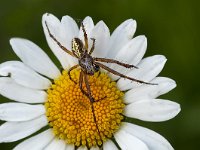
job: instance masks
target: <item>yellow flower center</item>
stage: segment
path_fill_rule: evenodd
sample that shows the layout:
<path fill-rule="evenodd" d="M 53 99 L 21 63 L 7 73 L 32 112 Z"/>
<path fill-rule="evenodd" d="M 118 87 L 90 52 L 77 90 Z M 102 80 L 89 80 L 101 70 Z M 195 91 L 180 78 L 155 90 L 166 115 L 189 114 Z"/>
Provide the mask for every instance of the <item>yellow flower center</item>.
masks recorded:
<path fill-rule="evenodd" d="M 92 96 L 96 100 L 93 104 L 94 108 L 94 113 L 92 110 L 91 104 L 89 99 L 81 91 L 78 82 L 79 82 L 79 78 L 80 70 L 73 70 L 71 73 L 71 77 L 77 84 L 71 81 L 66 70 L 65 70 L 59 78 L 55 80 L 47 92 L 48 94 L 48 98 L 45 104 L 46 110 L 46 115 L 48 119 L 50 125 L 53 129 L 54 134 L 59 138 L 64 140 L 68 143 L 77 146 L 85 145 L 89 147 L 96 146 L 101 146 L 103 142 L 112 137 L 114 133 L 118 130 L 121 122 L 123 118 L 122 114 L 124 106 L 125 106 L 122 99 L 123 93 L 117 88 L 116 83 L 109 78 L 107 74 L 103 73 L 96 73 L 92 76 L 89 76 L 89 80 Z M 87 91 L 84 83 L 82 88 Z M 96 122 L 95 123 L 94 114 L 96 118 Z"/>

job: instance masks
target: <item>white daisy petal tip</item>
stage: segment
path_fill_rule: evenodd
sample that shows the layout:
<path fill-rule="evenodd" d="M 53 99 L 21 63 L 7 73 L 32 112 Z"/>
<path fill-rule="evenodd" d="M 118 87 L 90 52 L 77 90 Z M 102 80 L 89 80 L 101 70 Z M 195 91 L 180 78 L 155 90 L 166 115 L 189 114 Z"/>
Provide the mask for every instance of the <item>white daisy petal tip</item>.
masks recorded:
<path fill-rule="evenodd" d="M 59 21 L 57 17 L 50 13 L 45 13 L 44 15 L 43 13 L 42 20 L 43 25 L 44 25 L 46 21 L 47 25 L 48 23 L 52 23 L 53 25 L 54 22 L 58 22 Z M 43 28 L 47 28 L 44 26 L 43 26 Z"/>
<path fill-rule="evenodd" d="M 10 78 L 14 79 L 16 83 L 17 83 L 24 86 L 35 89 L 48 89 L 50 86 L 51 82 L 46 78 L 40 75 L 30 68 L 21 62 L 19 61 L 8 61 L 1 64 L 0 65 L 0 75 L 3 76 L 10 76 Z"/>
<path fill-rule="evenodd" d="M 42 20 L 50 14 L 47 12 L 42 15 Z"/>
<path fill-rule="evenodd" d="M 42 19 L 42 23 L 43 23 L 47 22 L 48 26 L 50 23 L 50 25 L 54 25 L 58 23 L 60 23 L 60 21 L 57 17 L 50 13 L 45 13 L 44 15 L 43 13 Z M 57 31 L 55 27 L 54 29 L 56 31 Z M 43 27 L 44 29 L 44 26 Z"/>
<path fill-rule="evenodd" d="M 108 48 L 109 50 L 107 56 L 108 57 L 114 59 L 112 58 L 116 58 L 115 57 L 119 50 L 120 51 L 122 47 L 128 43 L 133 37 L 134 33 L 135 35 L 136 27 L 136 21 L 132 19 L 129 19 L 123 22 L 116 28 L 112 34 L 110 39 Z"/>
<path fill-rule="evenodd" d="M 45 13 L 44 15 L 43 13 L 42 20 L 46 20 L 46 18 L 51 17 L 55 17 L 53 14 L 49 13 Z"/>
<path fill-rule="evenodd" d="M 127 76 L 134 77 L 136 79 L 141 80 L 146 82 L 150 82 L 161 72 L 164 67 L 165 64 L 167 60 L 165 56 L 163 55 L 156 55 L 148 57 L 147 57 L 141 60 L 139 64 L 136 66 L 140 69 L 135 69 L 130 71 L 130 72 L 126 74 Z M 130 80 L 122 78 L 120 78 L 117 82 L 117 84 L 120 90 L 124 91 L 128 90 L 141 86 L 142 84 L 137 83 L 139 82 L 134 82 Z"/>
<path fill-rule="evenodd" d="M 62 17 L 61 22 L 63 22 L 65 20 L 75 20 L 73 18 L 67 15 L 63 16 Z"/>
<path fill-rule="evenodd" d="M 124 100 L 125 103 L 128 104 L 141 100 L 146 99 L 153 99 L 158 97 L 159 96 L 169 92 L 170 91 L 176 87 L 176 82 L 173 80 L 169 78 L 165 77 L 157 77 L 150 82 L 155 84 L 157 85 L 147 85 L 145 84 L 140 86 L 136 88 L 134 88 L 125 93 Z"/>
<path fill-rule="evenodd" d="M 11 37 L 9 41 L 11 46 L 12 45 L 13 45 L 16 39 L 17 40 L 22 40 L 20 39 L 25 40 L 22 38 L 16 37 L 12 37 L 12 39 Z"/>
<path fill-rule="evenodd" d="M 0 80 L 0 94 L 3 96 L 15 101 L 27 103 L 44 103 L 47 97 L 47 93 L 45 91 L 32 89 L 18 84 L 12 79 L 8 77 L 1 77 Z"/>
<path fill-rule="evenodd" d="M 99 21 L 95 26 L 98 30 L 99 29 L 100 32 L 102 29 L 102 32 L 106 32 L 110 30 L 109 29 L 103 20 Z"/>
<path fill-rule="evenodd" d="M 90 16 L 86 16 L 83 20 L 82 22 L 88 35 L 89 35 L 94 26 L 94 23 L 91 17 Z M 80 33 L 80 34 L 83 34 L 82 28 L 81 26 Z M 81 36 L 82 36 L 83 35 L 81 35 Z"/>
<path fill-rule="evenodd" d="M 10 41 L 11 47 L 12 45 L 13 50 L 16 54 L 23 62 L 25 64 L 37 72 L 43 75 L 53 79 L 58 77 L 60 75 L 60 71 L 59 70 L 55 65 L 44 51 L 37 45 L 31 41 L 27 39 L 19 38 L 11 38 Z"/>
<path fill-rule="evenodd" d="M 93 19 L 89 16 L 86 16 L 83 21 L 83 23 L 93 23 Z"/>
<path fill-rule="evenodd" d="M 132 39 L 137 27 L 137 23 L 136 20 L 132 19 L 129 19 L 125 21 L 121 24 L 123 27 L 125 32 L 129 33 L 128 36 L 129 39 Z"/>
<path fill-rule="evenodd" d="M 147 37 L 145 35 L 139 35 L 139 36 L 137 36 L 134 38 L 136 40 L 139 42 L 140 41 L 141 43 L 144 43 L 146 47 L 147 46 Z M 142 42 L 141 42 L 142 41 Z"/>
<path fill-rule="evenodd" d="M 32 105 L 21 103 L 2 103 L 4 104 L 0 104 L 0 120 L 9 121 L 26 121 L 31 120 L 40 116 L 44 114 L 45 114 L 45 109 L 43 105 Z"/>
<path fill-rule="evenodd" d="M 75 20 L 71 17 L 67 15 L 66 15 L 64 16 L 63 16 L 61 20 L 61 24 L 63 25 L 65 30 L 67 31 L 65 32 L 71 33 L 71 36 L 68 38 L 72 38 L 71 39 L 75 37 L 76 36 L 78 36 L 79 29 L 77 24 Z"/>
<path fill-rule="evenodd" d="M 131 29 L 135 32 L 137 27 L 137 23 L 136 20 L 130 19 L 130 23 L 128 24 L 127 29 L 129 29 L 133 28 Z M 128 31 L 129 30 L 127 30 L 127 31 Z"/>
<path fill-rule="evenodd" d="M 177 86 L 176 82 L 172 79 L 164 77 L 157 77 L 157 80 L 160 80 L 162 82 L 158 83 L 158 85 L 160 89 L 159 94 L 158 92 L 158 96 L 162 95 L 166 93 L 167 93 L 173 89 Z M 157 83 L 155 82 L 160 82 L 155 80 L 154 82 Z"/>
<path fill-rule="evenodd" d="M 26 137 L 36 132 L 48 124 L 48 123 L 47 119 L 45 115 L 43 115 L 35 119 L 23 122 L 7 122 L 1 125 L 0 128 L 0 143 L 4 143 L 17 141 Z"/>
<path fill-rule="evenodd" d="M 95 49 L 92 55 L 98 57 L 104 57 L 102 58 L 106 57 L 106 55 L 108 51 L 108 46 L 110 37 L 110 33 L 109 29 L 106 24 L 102 21 L 99 21 L 94 27 L 91 32 L 89 41 L 91 41 L 91 38 L 97 39 L 95 41 Z M 89 42 L 90 46 L 91 49 L 92 44 L 93 43 Z"/>
<path fill-rule="evenodd" d="M 102 33 L 101 32 L 105 33 L 103 32 L 109 32 L 109 28 L 107 26 L 104 22 L 104 20 L 103 22 L 102 20 L 98 22 L 93 29 L 93 30 L 91 31 L 95 33 L 92 33 L 96 35 L 94 36 L 95 35 L 91 35 L 91 38 L 95 38 L 95 36 L 100 36 L 98 35 Z"/>
<path fill-rule="evenodd" d="M 129 64 L 133 64 L 131 65 L 137 66 L 137 65 L 140 61 L 144 55 L 147 47 L 147 40 L 145 36 L 143 35 L 139 35 L 141 36 L 137 36 L 132 39 L 120 49 L 116 55 L 113 59 L 128 63 Z M 123 74 L 128 74 L 126 73 L 132 71 L 128 69 L 123 69 L 125 68 L 116 64 L 108 64 L 109 67 L 113 69 L 118 71 L 119 72 L 123 72 Z M 121 76 L 117 76 L 111 73 L 109 73 L 112 79 L 115 80 L 119 79 L 120 77 Z"/>
<path fill-rule="evenodd" d="M 136 20 L 130 19 L 126 20 L 123 24 L 122 22 L 124 30 L 124 31 L 128 33 L 129 33 L 128 36 L 129 39 L 132 39 L 137 27 L 137 23 Z"/>
<path fill-rule="evenodd" d="M 94 26 L 94 24 L 93 20 L 90 16 L 86 16 L 83 20 L 82 22 L 85 28 L 86 32 L 90 32 L 88 33 L 86 34 L 89 34 Z M 82 28 L 80 31 L 82 32 Z"/>
<path fill-rule="evenodd" d="M 101 20 L 95 25 L 100 25 L 104 27 L 107 27 L 104 21 L 102 20 Z"/>
<path fill-rule="evenodd" d="M 160 64 L 164 63 L 165 64 L 167 60 L 166 56 L 162 55 L 155 55 L 151 57 L 155 57 L 152 59 L 157 59 L 158 62 L 156 63 L 162 63 Z"/>
<path fill-rule="evenodd" d="M 180 104 L 177 103 L 172 101 L 159 99 L 154 99 L 150 100 L 148 99 L 146 100 L 142 100 L 134 102 L 126 106 L 125 110 L 124 115 L 128 117 L 134 118 L 145 121 L 154 122 L 160 122 L 169 120 L 173 118 L 179 113 L 181 109 Z"/>

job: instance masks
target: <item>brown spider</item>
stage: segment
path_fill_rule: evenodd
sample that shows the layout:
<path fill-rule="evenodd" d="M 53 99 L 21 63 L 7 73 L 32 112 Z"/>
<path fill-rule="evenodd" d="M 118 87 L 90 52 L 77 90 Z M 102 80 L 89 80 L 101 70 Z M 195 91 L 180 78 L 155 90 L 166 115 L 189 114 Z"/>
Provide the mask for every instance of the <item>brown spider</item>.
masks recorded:
<path fill-rule="evenodd" d="M 93 103 L 98 101 L 100 100 L 95 100 L 92 96 L 90 86 L 88 80 L 88 75 L 90 76 L 94 75 L 94 73 L 99 71 L 100 67 L 112 73 L 113 74 L 121 77 L 127 79 L 140 83 L 146 84 L 155 85 L 154 83 L 150 83 L 146 82 L 133 78 L 130 77 L 120 73 L 108 67 L 101 63 L 100 62 L 110 63 L 114 63 L 118 65 L 122 66 L 126 68 L 137 68 L 136 66 L 124 63 L 118 61 L 113 59 L 103 58 L 93 57 L 91 56 L 95 48 L 95 39 L 93 38 L 90 39 L 94 42 L 93 43 L 91 48 L 89 52 L 88 50 L 88 39 L 86 31 L 84 26 L 82 22 L 81 25 L 84 35 L 84 40 L 85 44 L 78 38 L 76 38 L 72 39 L 72 51 L 69 50 L 62 45 L 51 33 L 48 26 L 46 20 L 45 23 L 50 37 L 57 43 L 60 48 L 73 57 L 77 58 L 78 60 L 78 64 L 70 68 L 68 72 L 69 78 L 76 84 L 77 84 L 71 77 L 70 72 L 74 69 L 78 68 L 80 66 L 81 70 L 79 78 L 79 86 L 82 93 L 89 98 L 91 104 L 92 112 L 94 117 L 94 121 L 96 125 L 98 131 L 100 134 L 97 123 L 96 118 L 94 111 L 94 108 Z M 83 82 L 85 82 L 87 93 L 83 88 Z"/>

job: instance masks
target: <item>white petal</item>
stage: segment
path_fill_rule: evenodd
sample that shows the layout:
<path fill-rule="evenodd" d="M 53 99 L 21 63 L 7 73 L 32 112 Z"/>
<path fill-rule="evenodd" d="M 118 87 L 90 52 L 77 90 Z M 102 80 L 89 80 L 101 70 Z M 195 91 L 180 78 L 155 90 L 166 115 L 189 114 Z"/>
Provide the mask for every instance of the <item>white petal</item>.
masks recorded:
<path fill-rule="evenodd" d="M 46 101 L 47 96 L 46 92 L 38 90 L 28 88 L 20 85 L 16 83 L 13 79 L 6 77 L 1 77 L 0 80 L 0 94 L 12 100 L 21 102 L 30 103 L 42 103 Z"/>
<path fill-rule="evenodd" d="M 112 58 L 114 58 L 120 49 L 127 43 L 131 40 L 136 30 L 136 21 L 132 19 L 130 19 L 125 21 L 117 27 L 112 34 L 110 40 L 109 49 L 109 53 L 108 51 L 107 57 Z"/>
<path fill-rule="evenodd" d="M 74 150 L 75 149 L 74 144 L 66 144 L 66 149 L 64 150 Z"/>
<path fill-rule="evenodd" d="M 83 20 L 83 22 L 86 32 L 87 36 L 89 39 L 88 38 L 89 46 L 90 48 L 92 44 L 91 45 L 92 41 L 90 39 L 90 35 L 93 28 L 94 28 L 94 24 L 92 18 L 88 16 Z M 79 37 L 83 42 L 85 44 L 84 36 L 83 31 L 81 26 L 79 33 Z"/>
<path fill-rule="evenodd" d="M 76 150 L 87 150 L 89 149 L 85 146 L 81 146 Z"/>
<path fill-rule="evenodd" d="M 108 45 L 110 37 L 110 34 L 109 29 L 103 21 L 99 21 L 101 22 L 98 22 L 91 32 L 91 33 L 90 37 L 96 39 L 95 44 L 95 49 L 92 55 L 96 57 L 105 57 L 107 53 L 108 49 Z"/>
<path fill-rule="evenodd" d="M 150 82 L 155 83 L 159 84 L 157 85 L 150 85 L 144 84 L 125 93 L 124 100 L 125 103 L 131 103 L 139 100 L 146 99 L 153 99 L 168 92 L 174 88 L 176 87 L 176 85 L 175 81 L 169 78 L 163 77 L 157 77 Z"/>
<path fill-rule="evenodd" d="M 62 18 L 62 22 L 57 18 L 53 15 L 47 13 L 43 15 L 42 19 L 42 23 L 45 35 L 49 46 L 55 55 L 59 60 L 63 68 L 67 69 L 71 66 L 75 64 L 77 61 L 72 56 L 68 54 L 58 46 L 58 45 L 49 35 L 45 22 L 46 22 L 52 35 L 58 40 L 61 44 L 62 45 L 69 50 L 71 50 L 71 44 L 72 38 L 73 38 L 78 35 L 78 28 L 76 24 L 73 19 L 68 16 L 66 16 Z"/>
<path fill-rule="evenodd" d="M 42 49 L 32 42 L 28 40 L 19 38 L 12 38 L 10 41 L 10 43 L 13 49 L 16 54 L 24 63 L 25 64 L 29 66 L 39 73 L 44 75 L 48 77 L 53 79 L 58 77 L 60 74 L 59 70 L 58 69 L 53 63 L 48 56 L 44 52 Z"/>
<path fill-rule="evenodd" d="M 144 143 L 139 139 L 132 135 L 124 131 L 124 127 L 120 127 L 122 128 L 115 134 L 114 135 L 116 141 L 119 145 L 121 149 L 126 150 L 134 150 L 132 149 L 139 150 L 148 150 L 148 148 L 145 143 Z"/>
<path fill-rule="evenodd" d="M 7 142 L 11 142 L 19 140 L 24 138 L 34 133 L 39 130 L 43 127 L 47 125 L 48 123 L 47 119 L 45 115 L 42 115 L 42 116 L 36 119 L 24 122 L 7 122 L 0 126 L 0 143 Z"/>
<path fill-rule="evenodd" d="M 51 142 L 44 150 L 65 150 L 66 144 L 64 140 L 60 140 L 55 138 L 55 140 L 54 138 Z"/>
<path fill-rule="evenodd" d="M 126 63 L 131 64 L 136 66 L 140 61 L 144 55 L 147 47 L 147 40 L 145 36 L 137 36 L 131 40 L 125 45 L 122 48 L 117 54 L 115 58 L 113 59 Z M 119 72 L 123 72 L 123 74 L 126 74 L 129 70 L 123 67 L 116 64 L 113 64 L 108 66 L 115 70 Z M 118 76 L 114 75 L 110 73 L 112 79 L 116 80 L 120 77 Z"/>
<path fill-rule="evenodd" d="M 160 73 L 163 68 L 165 63 L 166 63 L 166 58 L 162 55 L 156 55 L 149 57 L 145 58 L 139 63 L 138 68 L 140 69 L 134 69 L 127 74 L 126 75 L 134 78 L 137 79 L 147 82 L 151 81 L 154 78 Z M 130 80 L 121 78 L 117 83 L 117 84 L 121 91 L 122 90 L 126 90 L 140 86 L 142 85 L 140 83 L 134 82 Z"/>
<path fill-rule="evenodd" d="M 31 69 L 21 62 L 19 61 L 8 61 L 1 64 L 0 65 L 0 75 L 3 76 L 9 76 L 13 79 L 19 84 L 24 86 L 36 89 L 48 89 L 51 84 L 51 82 L 46 78 L 40 75 Z"/>
<path fill-rule="evenodd" d="M 107 140 L 107 141 L 103 143 L 103 150 L 118 150 L 117 146 L 114 144 L 115 143 L 110 140 Z"/>
<path fill-rule="evenodd" d="M 66 42 L 66 46 L 70 51 L 72 46 L 72 44 L 71 43 L 73 38 L 78 37 L 79 32 L 79 28 L 78 28 L 77 24 L 74 19 L 69 16 L 63 16 L 61 20 L 61 22 L 62 26 L 65 31 L 65 32 L 62 33 L 65 34 L 63 38 L 61 40 L 63 41 L 63 45 L 65 45 Z M 67 59 L 70 65 L 70 67 L 78 63 L 77 59 L 75 58 L 70 56 L 69 58 L 69 55 Z"/>
<path fill-rule="evenodd" d="M 97 147 L 93 147 L 89 149 L 91 150 L 100 150 L 100 148 L 96 146 Z"/>
<path fill-rule="evenodd" d="M 123 123 L 125 132 L 129 133 L 143 141 L 143 142 L 147 144 L 148 148 L 152 150 L 173 150 L 173 148 L 167 140 L 159 134 L 153 131 L 146 128 L 142 127 L 129 123 Z"/>
<path fill-rule="evenodd" d="M 31 120 L 40 116 L 44 114 L 45 113 L 45 109 L 43 105 L 32 105 L 20 103 L 3 103 L 5 104 L 0 104 L 0 120 L 11 121 L 26 121 Z"/>
<path fill-rule="evenodd" d="M 165 121 L 173 118 L 179 113 L 181 109 L 179 104 L 168 100 L 156 99 L 151 100 L 147 99 L 148 100 L 143 100 L 137 101 L 126 106 L 125 111 L 125 115 L 129 117 L 136 118 L 141 120 L 148 121 L 156 122 Z"/>
<path fill-rule="evenodd" d="M 15 150 L 29 150 L 27 149 L 36 150 L 43 150 L 46 145 L 47 145 L 51 142 L 54 137 L 53 132 L 51 129 L 49 129 L 41 133 L 26 140 L 17 145 L 14 149 Z"/>
<path fill-rule="evenodd" d="M 65 36 L 69 39 L 68 41 L 70 42 L 69 47 L 71 50 L 71 41 L 75 36 L 76 38 L 79 32 L 79 29 L 76 23 L 73 18 L 70 18 L 72 17 L 65 15 L 67 16 L 63 16 L 61 20 L 61 23 L 63 27 L 67 34 L 67 36 Z"/>

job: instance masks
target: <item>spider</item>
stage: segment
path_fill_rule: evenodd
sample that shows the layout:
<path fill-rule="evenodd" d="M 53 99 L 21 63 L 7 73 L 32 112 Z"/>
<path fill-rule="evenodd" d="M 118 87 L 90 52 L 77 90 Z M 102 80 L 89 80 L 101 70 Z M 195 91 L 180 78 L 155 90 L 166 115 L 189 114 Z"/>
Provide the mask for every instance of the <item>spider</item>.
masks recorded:
<path fill-rule="evenodd" d="M 50 31 L 50 30 L 46 21 L 45 20 L 45 25 L 46 25 L 49 36 L 56 42 L 58 46 L 68 54 L 78 59 L 78 64 L 71 67 L 68 71 L 68 73 L 70 80 L 77 84 L 71 77 L 70 72 L 75 69 L 79 67 L 81 68 L 81 71 L 79 77 L 79 86 L 82 93 L 86 96 L 87 96 L 90 101 L 95 124 L 100 136 L 100 132 L 98 128 L 96 117 L 94 111 L 94 107 L 93 103 L 98 101 L 100 100 L 95 100 L 92 96 L 90 87 L 88 79 L 88 76 L 92 76 L 97 72 L 99 72 L 100 68 L 104 69 L 113 74 L 121 77 L 127 79 L 143 84 L 149 84 L 154 85 L 154 83 L 150 83 L 139 80 L 125 75 L 112 69 L 105 65 L 99 62 L 109 63 L 113 63 L 122 66 L 126 68 L 135 68 L 139 69 L 136 66 L 124 63 L 121 62 L 113 59 L 103 58 L 93 57 L 92 54 L 95 49 L 95 43 L 96 39 L 92 38 L 91 37 L 92 42 L 92 46 L 90 50 L 88 50 L 88 38 L 83 22 L 81 23 L 81 27 L 83 31 L 84 35 L 84 45 L 83 43 L 79 38 L 75 37 L 72 41 L 72 51 L 69 50 L 60 43 Z M 85 82 L 87 93 L 83 88 L 83 82 Z"/>

